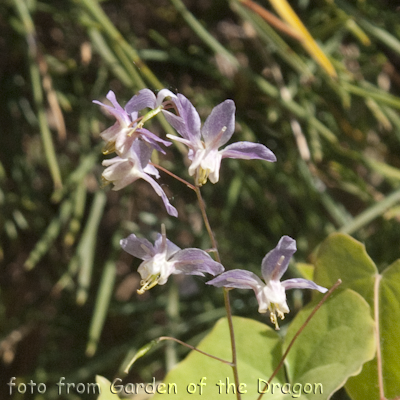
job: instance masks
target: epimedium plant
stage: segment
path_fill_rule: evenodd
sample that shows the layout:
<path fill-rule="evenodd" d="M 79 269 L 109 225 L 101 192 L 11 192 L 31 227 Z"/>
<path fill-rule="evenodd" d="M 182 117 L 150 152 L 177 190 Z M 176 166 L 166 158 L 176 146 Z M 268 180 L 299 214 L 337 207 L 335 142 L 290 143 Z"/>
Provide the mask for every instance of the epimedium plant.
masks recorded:
<path fill-rule="evenodd" d="M 212 247 L 209 251 L 196 248 L 182 249 L 167 239 L 164 224 L 154 243 L 132 234 L 120 242 L 122 249 L 143 261 L 137 269 L 142 279 L 137 293 L 141 294 L 157 285 L 165 285 L 171 275 L 180 274 L 214 277 L 205 284 L 222 288 L 227 317 L 220 319 L 196 348 L 175 338 L 163 336 L 154 340 L 139 351 L 126 368 L 127 373 L 136 360 L 161 341 L 172 340 L 192 349 L 186 358 L 167 374 L 163 383 L 151 387 L 155 398 L 185 399 L 191 395 L 204 395 L 208 399 L 232 398 L 243 399 L 280 398 L 286 396 L 325 400 L 345 384 L 348 394 L 354 399 L 392 399 L 400 394 L 398 370 L 391 360 L 389 346 L 393 345 L 393 337 L 400 335 L 399 325 L 387 321 L 400 318 L 400 310 L 392 304 L 395 297 L 400 294 L 400 286 L 387 278 L 400 276 L 399 261 L 392 265 L 380 275 L 361 244 L 343 233 L 330 236 L 320 248 L 315 261 L 315 275 L 281 281 L 296 250 L 296 240 L 284 235 L 275 248 L 268 252 L 261 263 L 261 272 L 264 282 L 254 273 L 245 269 L 227 270 L 221 259 L 200 188 L 209 180 L 214 184 L 218 183 L 222 158 L 254 159 L 275 162 L 276 158 L 272 151 L 260 143 L 236 142 L 221 149 L 232 137 L 235 127 L 235 102 L 227 99 L 213 109 L 203 125 L 196 109 L 185 96 L 163 89 L 156 95 L 148 89 L 143 89 L 122 108 L 111 90 L 106 96 L 113 106 L 94 101 L 116 118 L 115 124 L 100 134 L 105 143 L 104 154 L 116 153 L 116 157 L 103 161 L 105 169 L 102 175 L 104 182 L 113 184 L 113 190 L 120 190 L 139 179 L 146 180 L 161 198 L 169 216 L 178 217 L 178 212 L 154 177 L 159 178 L 159 169 L 171 175 L 196 193 L 199 207 Z M 151 161 L 152 151 L 166 152 L 162 146 L 168 146 L 172 143 L 160 138 L 144 127 L 146 122 L 161 112 L 180 136 L 168 134 L 167 138 L 182 143 L 188 147 L 189 175 L 193 177 L 193 184 Z M 268 313 L 275 329 L 257 321 L 232 315 L 229 293 L 233 288 L 254 290 L 261 313 Z M 299 312 L 281 336 L 277 333 L 279 329 L 278 318 L 282 319 L 290 311 L 286 299 L 286 289 L 311 289 L 315 292 L 313 301 Z M 133 386 L 116 385 L 99 376 L 98 383 L 102 389 L 101 400 L 116 399 L 120 396 L 136 393 Z M 380 326 L 391 331 L 383 333 Z M 343 285 L 333 293 L 343 279 Z"/>
<path fill-rule="evenodd" d="M 224 291 L 208 286 L 199 294 L 177 300 L 177 293 L 187 296 L 180 282 L 203 282 L 202 277 L 170 277 L 167 283 L 126 304 L 120 290 L 140 274 L 128 272 L 125 261 L 134 258 L 120 249 L 119 240 L 133 232 L 154 244 L 155 234 L 144 233 L 146 228 L 159 231 L 161 220 L 142 211 L 162 203 L 147 181 L 108 195 L 93 184 L 93 166 L 97 163 L 101 144 L 93 148 L 88 132 L 99 132 L 99 108 L 89 105 L 86 98 L 99 99 L 111 85 L 123 105 L 139 88 L 164 88 L 158 79 L 180 89 L 198 108 L 218 104 L 226 93 L 236 102 L 242 140 L 266 143 L 278 156 L 278 164 L 262 162 L 222 161 L 222 166 L 230 172 L 228 177 L 222 169 L 218 185 L 207 184 L 202 190 L 225 268 L 250 269 L 262 278 L 259 269 L 262 258 L 285 233 L 295 238 L 299 247 L 293 258 L 298 261 L 329 233 L 337 229 L 362 239 L 379 267 L 398 258 L 398 189 L 399 87 L 395 74 L 399 43 L 394 2 L 290 2 L 337 70 L 338 79 L 328 79 L 300 46 L 311 41 L 287 37 L 248 8 L 251 2 L 132 1 L 102 2 L 87 0 L 72 1 L 69 7 L 51 7 L 50 2 L 13 0 L 2 3 L 2 24 L 10 56 L 3 60 L 6 83 L 3 94 L 4 128 L 0 173 L 2 203 L 0 253 L 2 260 L 2 341 L 19 337 L 47 338 L 40 346 L 19 344 L 3 351 L 3 361 L 24 380 L 37 377 L 50 384 L 66 373 L 74 374 L 76 382 L 100 372 L 109 378 L 116 371 L 115 360 L 158 336 L 167 334 L 198 345 L 199 326 L 207 326 L 224 312 L 219 301 L 212 301 Z M 198 218 L 198 211 L 183 202 L 194 195 L 174 181 L 170 203 L 179 210 L 179 219 L 164 219 L 169 239 L 183 247 L 211 247 L 195 225 L 196 245 L 180 226 Z M 174 363 L 174 352 L 184 353 L 185 349 L 169 341 L 139 361 L 124 381 L 147 382 Z M 265 320 L 265 314 L 257 315 L 257 301 L 251 290 L 234 289 L 230 293 L 234 314 Z M 246 383 L 248 365 L 257 366 L 255 358 L 242 366 L 240 329 L 236 328 L 239 379 Z M 371 361 L 370 376 L 363 381 L 374 383 L 374 394 L 366 384 L 362 398 L 377 398 L 377 363 Z M 287 322 L 296 314 L 299 291 L 288 293 L 290 311 L 281 327 L 281 337 L 286 337 Z M 398 337 L 394 326 L 383 326 L 380 332 L 385 344 Z M 272 376 L 266 365 L 251 374 L 250 382 L 257 376 Z M 385 323 L 398 321 L 381 301 Z M 170 163 L 170 156 L 160 164 L 181 175 L 177 165 Z M 266 10 L 286 0 L 257 3 Z M 135 206 L 121 212 L 135 192 Z M 86 360 L 82 359 L 83 342 L 88 337 Z M 390 353 L 381 359 L 384 367 L 390 364 Z M 269 360 L 259 347 L 252 353 Z M 22 354 L 30 363 L 17 367 Z M 213 382 L 207 374 L 207 396 Z M 298 276 L 291 261 L 290 277 Z M 262 346 L 273 348 L 264 336 Z M 354 274 L 353 264 L 348 263 L 348 271 Z M 163 126 L 173 130 L 161 117 Z M 185 377 L 184 383 L 196 381 Z M 299 365 L 300 356 L 292 364 Z M 47 313 L 49 303 L 53 312 Z"/>

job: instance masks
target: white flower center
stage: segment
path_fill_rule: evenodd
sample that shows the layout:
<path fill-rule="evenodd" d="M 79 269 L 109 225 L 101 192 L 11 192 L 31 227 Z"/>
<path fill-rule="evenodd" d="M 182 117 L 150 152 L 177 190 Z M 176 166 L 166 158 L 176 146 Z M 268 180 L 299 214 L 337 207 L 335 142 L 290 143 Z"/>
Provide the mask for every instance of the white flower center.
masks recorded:
<path fill-rule="evenodd" d="M 289 309 L 287 305 L 286 298 L 285 289 L 278 280 L 270 280 L 268 284 L 263 287 L 258 294 L 259 308 L 259 313 L 265 313 L 268 309 L 270 312 L 270 319 L 278 331 L 279 327 L 277 320 L 277 315 L 280 319 L 284 319 L 284 313 L 288 313 Z"/>
<path fill-rule="evenodd" d="M 166 252 L 157 254 L 149 260 L 144 262 L 139 266 L 138 271 L 140 274 L 142 279 L 140 283 L 141 287 L 137 292 L 141 294 L 158 284 L 164 284 L 167 280 L 169 275 L 170 265 L 173 263 L 166 261 Z"/>

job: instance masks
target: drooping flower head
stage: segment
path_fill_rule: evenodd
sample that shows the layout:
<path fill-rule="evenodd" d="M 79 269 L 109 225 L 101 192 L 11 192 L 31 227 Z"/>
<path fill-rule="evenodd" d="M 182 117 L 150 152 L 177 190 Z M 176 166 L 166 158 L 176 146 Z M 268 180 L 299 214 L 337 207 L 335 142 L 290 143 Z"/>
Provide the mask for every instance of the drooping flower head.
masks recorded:
<path fill-rule="evenodd" d="M 153 150 L 148 144 L 138 139 L 136 139 L 123 157 L 118 156 L 108 160 L 104 160 L 102 164 L 107 167 L 102 174 L 103 179 L 114 184 L 113 190 L 119 190 L 139 179 L 144 179 L 152 186 L 155 191 L 162 199 L 167 210 L 170 215 L 177 217 L 178 214 L 176 209 L 170 203 L 167 196 L 160 186 L 149 174 L 153 175 L 159 178 L 159 174 L 156 168 L 149 163 L 150 158 Z"/>
<path fill-rule="evenodd" d="M 161 143 L 168 147 L 172 143 L 164 140 L 163 140 L 148 130 L 143 127 L 143 123 L 139 122 L 138 113 L 139 109 L 135 109 L 129 106 L 129 110 L 122 108 L 117 101 L 114 92 L 110 90 L 106 96 L 113 106 L 106 105 L 96 100 L 93 102 L 103 107 L 115 117 L 116 121 L 114 125 L 108 128 L 100 134 L 102 138 L 106 143 L 104 154 L 109 154 L 115 152 L 121 157 L 129 151 L 134 141 L 139 138 L 149 143 L 152 147 L 158 151 L 165 153 L 158 143 Z"/>
<path fill-rule="evenodd" d="M 276 329 L 279 329 L 277 316 L 284 320 L 284 314 L 290 312 L 286 300 L 286 290 L 295 288 L 306 289 L 313 289 L 324 293 L 328 290 L 320 286 L 309 280 L 298 278 L 290 279 L 280 282 L 281 278 L 287 269 L 289 264 L 290 259 L 296 250 L 296 241 L 288 236 L 283 236 L 276 247 L 267 254 L 262 261 L 261 272 L 264 279 L 265 283 L 253 272 L 244 270 L 233 270 L 225 272 L 206 283 L 219 287 L 223 287 L 245 289 L 254 289 L 259 306 L 258 311 L 261 313 L 270 312 L 270 318 Z"/>
<path fill-rule="evenodd" d="M 140 283 L 141 287 L 137 292 L 141 294 L 158 284 L 162 285 L 166 283 L 168 278 L 171 274 L 180 274 L 204 276 L 204 273 L 208 273 L 214 276 L 224 271 L 223 266 L 211 258 L 209 254 L 202 250 L 194 248 L 181 249 L 166 238 L 165 226 L 162 224 L 162 233 L 157 236 L 154 246 L 146 239 L 139 238 L 132 234 L 125 239 L 120 240 L 121 246 L 125 251 L 134 256 L 143 260 L 138 269 L 142 279 Z"/>
<path fill-rule="evenodd" d="M 272 151 L 262 144 L 247 142 L 237 142 L 227 146 L 223 150 L 219 150 L 220 147 L 227 143 L 234 133 L 235 125 L 235 103 L 231 100 L 227 100 L 216 106 L 206 120 L 202 128 L 200 118 L 195 108 L 185 96 L 179 94 L 174 98 L 170 100 L 174 103 L 178 112 L 178 116 L 166 110 L 164 114 L 169 123 L 175 128 L 182 137 L 167 135 L 168 138 L 182 142 L 189 147 L 188 158 L 192 161 L 188 171 L 191 176 L 195 175 L 195 183 L 200 186 L 206 183 L 208 178 L 213 183 L 218 182 L 221 159 L 226 158 L 255 159 L 260 159 L 272 162 L 276 161 L 276 158 Z"/>

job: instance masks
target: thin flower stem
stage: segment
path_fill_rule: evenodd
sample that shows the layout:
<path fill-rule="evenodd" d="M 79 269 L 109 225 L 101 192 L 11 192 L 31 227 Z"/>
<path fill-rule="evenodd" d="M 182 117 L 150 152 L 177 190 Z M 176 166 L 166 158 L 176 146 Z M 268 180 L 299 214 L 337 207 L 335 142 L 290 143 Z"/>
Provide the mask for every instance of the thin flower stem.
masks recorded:
<path fill-rule="evenodd" d="M 168 291 L 168 301 L 167 305 L 166 310 L 168 317 L 168 331 L 169 335 L 174 336 L 177 334 L 177 326 L 179 322 L 180 317 L 180 313 L 179 306 L 180 306 L 178 285 L 176 281 L 172 281 Z M 166 366 L 168 372 L 177 364 L 177 360 L 176 343 L 171 341 L 167 343 L 165 357 L 166 355 Z"/>
<path fill-rule="evenodd" d="M 198 349 L 195 347 L 180 340 L 173 337 L 163 336 L 161 337 L 159 337 L 158 340 L 159 341 L 169 340 L 174 341 L 190 349 L 198 352 L 206 356 L 214 359 L 224 363 L 228 365 L 232 366 L 232 364 L 231 362 L 212 355 L 203 351 Z"/>
<path fill-rule="evenodd" d="M 229 298 L 229 289 L 223 287 L 224 297 L 224 301 L 227 315 L 230 337 L 231 346 L 232 352 L 232 362 L 231 364 L 233 372 L 236 388 L 236 396 L 237 400 L 241 400 L 241 395 L 238 389 L 240 384 L 237 365 L 237 358 L 235 338 L 234 331 L 231 308 Z M 198 200 L 199 205 L 203 219 L 215 253 L 216 261 L 221 263 L 220 255 L 219 254 L 216 240 L 207 216 L 206 207 L 199 186 L 195 186 L 195 189 Z"/>
<path fill-rule="evenodd" d="M 229 288 L 223 288 L 224 296 L 225 307 L 226 309 L 229 328 L 230 337 L 232 353 L 232 362 L 231 364 L 233 372 L 237 390 L 236 389 L 237 399 L 239 400 L 242 398 L 238 389 L 240 384 L 237 365 L 237 356 L 235 339 L 231 308 L 230 304 L 229 295 Z"/>
<path fill-rule="evenodd" d="M 161 337 L 160 340 L 173 340 L 181 344 L 205 355 L 223 362 L 231 366 L 232 367 L 236 388 L 238 389 L 240 382 L 238 373 L 236 348 L 232 315 L 229 298 L 229 289 L 224 288 L 224 301 L 227 314 L 231 345 L 232 353 L 232 362 L 226 361 L 197 349 L 177 339 L 170 337 Z M 159 165 L 150 162 L 151 165 L 175 178 L 196 192 L 197 197 L 202 216 L 209 236 L 210 238 L 217 262 L 221 263 L 221 261 L 217 247 L 217 243 L 209 222 L 204 201 L 201 194 L 200 188 L 191 184 L 185 180 L 181 178 Z M 241 395 L 238 390 L 236 390 L 237 400 L 241 400 Z"/>
<path fill-rule="evenodd" d="M 210 224 L 208 218 L 206 211 L 205 203 L 202 197 L 200 189 L 198 186 L 195 186 L 194 189 L 196 193 L 198 200 L 199 205 L 204 222 L 209 236 L 212 244 L 213 250 L 215 252 L 216 260 L 217 262 L 221 263 L 221 260 L 219 254 L 216 240 Z"/>
<path fill-rule="evenodd" d="M 300 328 L 296 333 L 289 344 L 289 345 L 282 357 L 278 365 L 271 376 L 261 392 L 261 393 L 257 400 L 260 400 L 271 382 L 275 376 L 276 376 L 280 369 L 283 365 L 284 361 L 292 347 L 294 343 L 304 329 L 322 305 L 328 298 L 333 292 L 333 291 L 337 289 L 342 282 L 339 278 L 338 280 L 329 290 L 324 296 L 311 313 Z"/>
<path fill-rule="evenodd" d="M 155 163 L 149 162 L 149 164 L 162 171 L 166 173 L 179 181 L 183 183 L 191 189 L 195 191 L 196 191 L 196 187 L 188 182 L 182 178 L 179 177 L 168 170 Z"/>

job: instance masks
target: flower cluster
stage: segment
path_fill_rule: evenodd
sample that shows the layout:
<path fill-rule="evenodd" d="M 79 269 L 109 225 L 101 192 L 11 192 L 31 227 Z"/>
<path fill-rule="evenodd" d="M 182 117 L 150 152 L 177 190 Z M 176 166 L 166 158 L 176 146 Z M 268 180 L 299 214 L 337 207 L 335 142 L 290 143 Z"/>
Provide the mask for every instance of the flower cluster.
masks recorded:
<path fill-rule="evenodd" d="M 162 139 L 145 128 L 145 123 L 159 113 L 163 114 L 170 125 L 176 130 L 179 135 L 167 135 L 168 138 L 182 143 L 188 147 L 189 175 L 193 177 L 197 189 L 209 180 L 214 184 L 218 182 L 222 158 L 257 159 L 273 162 L 277 159 L 272 151 L 262 144 L 247 142 L 236 142 L 221 149 L 231 138 L 235 129 L 235 103 L 231 100 L 226 100 L 214 108 L 202 126 L 198 112 L 188 99 L 180 93 L 176 95 L 164 88 L 156 95 L 148 89 L 143 89 L 129 100 L 123 109 L 119 104 L 112 90 L 106 95 L 112 106 L 94 100 L 117 119 L 114 125 L 99 134 L 105 142 L 104 154 L 116 152 L 116 157 L 103 161 L 103 165 L 107 167 L 102 176 L 104 180 L 113 184 L 113 190 L 119 190 L 139 179 L 146 180 L 161 198 L 169 214 L 176 217 L 178 212 L 170 203 L 165 193 L 152 176 L 159 178 L 158 170 L 150 160 L 153 150 L 165 153 L 161 145 L 168 146 L 172 143 Z M 201 275 L 210 274 L 217 277 L 206 283 L 218 287 L 248 289 L 254 290 L 258 301 L 260 313 L 270 312 L 270 319 L 279 330 L 277 317 L 283 318 L 289 310 L 286 300 L 286 289 L 303 288 L 314 289 L 324 293 L 326 289 L 306 279 L 291 279 L 280 282 L 292 256 L 296 250 L 296 241 L 288 236 L 283 236 L 276 247 L 263 258 L 261 271 L 264 282 L 254 273 L 244 270 L 233 270 L 225 272 L 221 263 L 215 261 L 207 252 L 195 248 L 181 249 L 166 238 L 165 228 L 162 224 L 162 231 L 153 245 L 147 240 L 132 234 L 120 242 L 122 249 L 143 261 L 138 269 L 142 279 L 138 293 L 141 294 L 158 284 L 162 285 L 166 283 L 169 276 L 175 274 Z M 138 115 L 145 109 L 151 109 L 142 115 Z"/>
<path fill-rule="evenodd" d="M 169 146 L 171 143 L 160 138 L 143 127 L 146 117 L 138 118 L 138 111 L 147 106 L 147 103 L 140 100 L 141 95 L 134 96 L 128 103 L 124 110 L 118 103 L 114 94 L 111 90 L 107 95 L 107 99 L 112 103 L 113 107 L 109 106 L 97 101 L 93 102 L 105 108 L 109 112 L 116 118 L 115 124 L 101 133 L 100 135 L 106 143 L 104 154 L 116 152 L 117 156 L 111 159 L 103 161 L 103 165 L 107 167 L 103 173 L 102 177 L 106 182 L 110 182 L 114 184 L 113 190 L 119 190 L 139 179 L 143 179 L 150 183 L 156 192 L 162 199 L 169 214 L 176 217 L 178 214 L 176 209 L 170 203 L 166 195 L 160 186 L 150 175 L 156 176 L 159 179 L 159 174 L 155 167 L 149 163 L 153 149 L 164 152 L 158 143 Z M 173 93 L 167 90 L 164 90 L 159 92 L 159 97 L 155 102 L 154 106 L 161 108 L 163 99 L 167 96 L 176 97 Z"/>
<path fill-rule="evenodd" d="M 167 197 L 160 186 L 149 174 L 158 177 L 158 171 L 149 163 L 153 149 L 165 153 L 159 144 L 168 146 L 172 143 L 162 139 L 143 127 L 146 122 L 161 111 L 168 121 L 182 137 L 167 135 L 170 139 L 182 142 L 189 147 L 188 157 L 191 162 L 189 169 L 189 176 L 195 175 L 195 181 L 198 186 L 206 184 L 208 176 L 212 183 L 218 183 L 221 158 L 259 159 L 272 162 L 276 161 L 275 155 L 265 146 L 261 144 L 248 142 L 238 142 L 227 146 L 222 150 L 218 150 L 232 137 L 235 127 L 235 106 L 233 100 L 227 100 L 215 107 L 201 129 L 200 117 L 195 108 L 186 97 L 180 94 L 176 95 L 166 89 L 161 90 L 157 96 L 148 89 L 143 89 L 129 100 L 124 109 L 120 106 L 116 99 L 115 94 L 111 91 L 106 95 L 112 106 L 106 105 L 98 101 L 93 102 L 103 107 L 116 118 L 115 124 L 101 133 L 100 137 L 106 142 L 104 154 L 115 152 L 117 157 L 102 162 L 107 167 L 103 174 L 104 180 L 114 184 L 113 190 L 119 190 L 139 179 L 143 179 L 149 182 L 163 201 L 168 213 L 177 217 L 177 211 L 169 202 Z M 151 108 L 150 112 L 139 118 L 137 113 L 146 108 Z M 168 110 L 174 109 L 175 113 Z"/>

